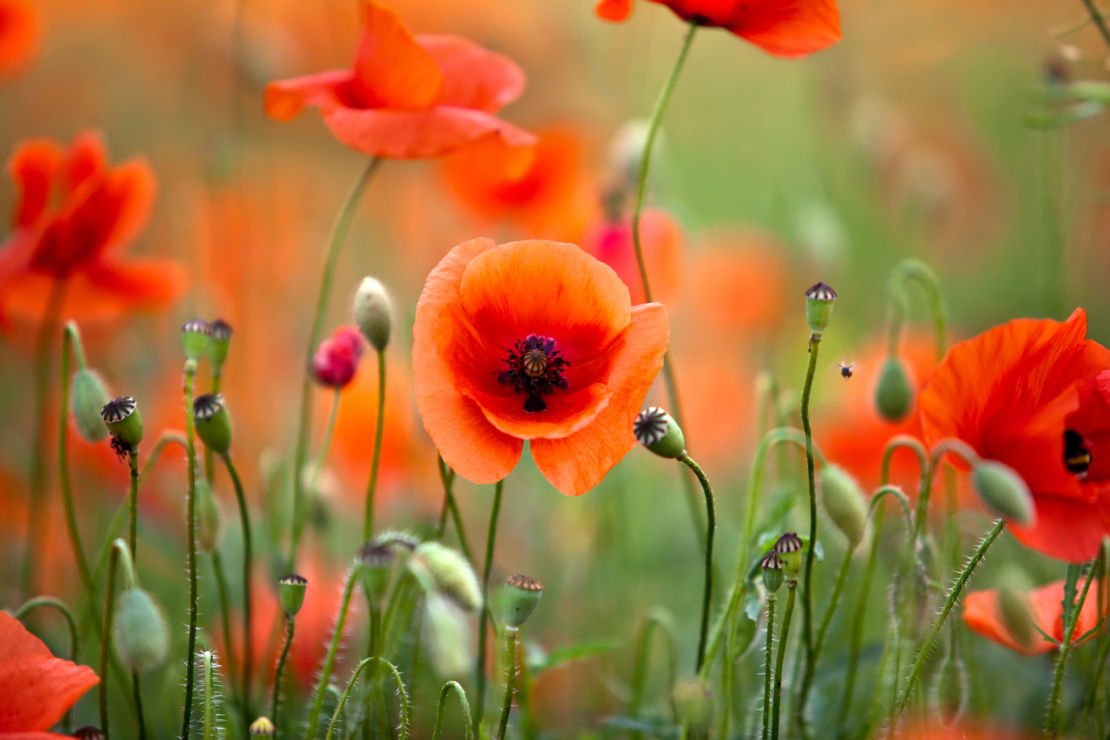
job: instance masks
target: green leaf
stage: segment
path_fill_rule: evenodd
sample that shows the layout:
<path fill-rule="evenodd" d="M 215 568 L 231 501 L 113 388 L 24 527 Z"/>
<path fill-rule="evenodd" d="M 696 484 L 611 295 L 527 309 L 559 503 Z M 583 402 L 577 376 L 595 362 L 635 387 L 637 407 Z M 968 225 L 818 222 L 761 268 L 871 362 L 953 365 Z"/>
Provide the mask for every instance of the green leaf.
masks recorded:
<path fill-rule="evenodd" d="M 613 639 L 605 639 L 585 642 L 570 646 L 555 649 L 545 656 L 530 656 L 529 663 L 529 670 L 535 675 L 547 670 L 558 668 L 567 663 L 592 657 L 620 646 L 620 642 Z"/>
<path fill-rule="evenodd" d="M 1075 97 L 1084 100 L 1096 101 L 1106 104 L 1110 104 L 1110 83 L 1094 81 L 1075 81 L 1067 87 L 1068 92 Z"/>

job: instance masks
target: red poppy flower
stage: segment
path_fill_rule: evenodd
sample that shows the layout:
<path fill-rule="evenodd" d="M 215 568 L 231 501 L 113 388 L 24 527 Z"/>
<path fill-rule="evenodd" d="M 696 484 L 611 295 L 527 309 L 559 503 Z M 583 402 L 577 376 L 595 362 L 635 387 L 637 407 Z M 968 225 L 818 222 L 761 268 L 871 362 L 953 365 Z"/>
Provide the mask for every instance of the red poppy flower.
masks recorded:
<path fill-rule="evenodd" d="M 654 298 L 673 310 L 677 304 L 681 291 L 683 272 L 683 236 L 680 224 L 666 211 L 646 208 L 641 215 L 641 242 L 645 264 Z M 613 268 L 628 288 L 634 304 L 645 301 L 642 283 L 635 255 L 630 218 L 614 220 L 610 219 L 596 225 L 587 232 L 583 242 L 584 249 L 599 260 Z"/>
<path fill-rule="evenodd" d="M 51 140 L 35 139 L 23 141 L 7 165 L 18 192 L 13 232 L 0 250 L 0 319 L 9 313 L 31 316 L 41 315 L 57 282 L 64 283 L 65 302 L 62 312 L 74 318 L 105 318 L 131 310 L 162 306 L 174 300 L 185 288 L 185 274 L 177 264 L 164 259 L 123 259 L 119 252 L 140 234 L 149 218 L 155 192 L 155 178 L 146 160 L 140 157 L 110 168 L 104 147 L 96 133 L 87 131 L 79 135 L 67 150 Z"/>
<path fill-rule="evenodd" d="M 429 276 L 417 307 L 413 351 L 416 400 L 426 428 L 447 463 L 461 475 L 477 483 L 492 483 L 505 477 L 517 463 L 527 438 L 535 463 L 550 483 L 566 495 L 580 495 L 594 486 L 636 444 L 631 425 L 662 362 L 669 338 L 666 311 L 659 303 L 632 306 L 628 290 L 614 271 L 573 245 L 544 241 L 523 241 L 496 246 L 490 239 L 475 239 L 455 247 Z"/>
<path fill-rule="evenodd" d="M 996 589 L 969 592 L 965 599 L 964 620 L 970 629 L 996 642 L 1026 655 L 1034 655 L 1055 650 L 1057 646 L 1035 633 L 1031 642 L 1027 645 L 1007 628 L 1000 609 L 1000 592 Z M 1044 632 L 1059 641 L 1063 641 L 1064 635 L 1062 617 L 1063 611 L 1064 581 L 1060 580 L 1021 595 L 1025 600 L 1034 623 Z M 1095 583 L 1080 613 L 1073 639 L 1073 645 L 1087 632 L 1096 626 L 1098 619 L 1097 600 L 1094 592 L 1099 586 Z M 1084 587 L 1081 580 L 1078 588 Z"/>
<path fill-rule="evenodd" d="M 512 147 L 532 146 L 536 138 L 492 115 L 520 95 L 524 86 L 524 73 L 510 60 L 460 37 L 434 35 L 412 36 L 396 11 L 372 0 L 363 0 L 362 34 L 351 70 L 331 71 L 270 83 L 265 92 L 265 112 L 277 121 L 291 120 L 306 106 L 318 107 L 330 131 L 341 143 L 369 155 L 405 159 L 439 156 L 488 136 L 496 136 Z"/>
<path fill-rule="evenodd" d="M 841 38 L 839 11 L 835 0 L 649 0 L 667 6 L 683 20 L 705 26 L 720 27 L 754 44 L 770 54 L 782 57 L 800 57 L 830 46 Z M 595 7 L 596 14 L 607 21 L 624 21 L 631 13 L 633 0 L 600 0 Z"/>
<path fill-rule="evenodd" d="M 1106 400 L 1110 387 L 1110 351 L 1086 338 L 1086 314 L 1078 308 L 1066 322 L 1026 319 L 1014 320 L 954 346 L 918 398 L 925 441 L 931 446 L 944 437 L 957 437 L 973 447 L 980 456 L 1006 463 L 1022 476 L 1032 492 L 1037 518 L 1032 527 L 1013 526 L 1014 535 L 1027 546 L 1053 557 L 1078 563 L 1095 557 L 1103 537 L 1110 532 L 1110 407 Z"/>
<path fill-rule="evenodd" d="M 20 71 L 34 54 L 38 46 L 40 31 L 39 16 L 34 4 L 26 0 L 0 0 L 0 78 L 8 77 Z"/>
<path fill-rule="evenodd" d="M 357 372 L 358 362 L 361 357 L 364 346 L 363 339 L 358 329 L 354 327 L 338 327 L 332 337 L 322 342 L 314 355 L 312 364 L 314 377 L 319 384 L 334 388 L 343 388 L 351 382 Z"/>
<path fill-rule="evenodd" d="M 0 611 L 0 698 L 0 738 L 62 738 L 66 736 L 47 732 L 86 691 L 97 684 L 99 679 L 91 668 L 77 665 L 70 661 L 55 658 L 43 642 L 29 633 L 18 620 Z"/>

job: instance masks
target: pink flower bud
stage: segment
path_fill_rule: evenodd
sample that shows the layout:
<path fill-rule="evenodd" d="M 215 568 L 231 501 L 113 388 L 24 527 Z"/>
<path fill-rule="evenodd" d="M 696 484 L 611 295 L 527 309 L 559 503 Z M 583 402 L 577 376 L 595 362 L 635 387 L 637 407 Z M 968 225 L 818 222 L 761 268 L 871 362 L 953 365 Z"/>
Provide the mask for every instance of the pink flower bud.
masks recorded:
<path fill-rule="evenodd" d="M 336 388 L 343 388 L 353 380 L 363 349 L 363 340 L 357 328 L 344 326 L 337 329 L 332 337 L 321 343 L 313 358 L 313 371 L 315 379 L 320 385 Z"/>

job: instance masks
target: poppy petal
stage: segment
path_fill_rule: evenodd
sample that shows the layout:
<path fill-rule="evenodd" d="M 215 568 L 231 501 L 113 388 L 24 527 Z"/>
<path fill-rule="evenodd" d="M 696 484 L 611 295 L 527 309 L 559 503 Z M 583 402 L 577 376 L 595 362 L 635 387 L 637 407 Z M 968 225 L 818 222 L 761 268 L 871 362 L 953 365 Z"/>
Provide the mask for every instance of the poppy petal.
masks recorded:
<path fill-rule="evenodd" d="M 353 87 L 363 107 L 386 107 L 403 110 L 425 110 L 436 101 L 442 82 L 443 76 L 432 57 L 416 40 L 405 26 L 398 11 L 370 0 L 365 0 L 362 5 L 364 14 L 361 35 L 353 66 Z"/>
<path fill-rule="evenodd" d="M 32 225 L 43 215 L 50 201 L 54 177 L 62 165 L 63 157 L 62 149 L 53 140 L 36 138 L 22 141 L 8 162 L 7 166 L 9 174 L 18 192 L 18 199 L 14 214 L 14 226 L 21 227 Z"/>
<path fill-rule="evenodd" d="M 38 48 L 40 35 L 40 20 L 35 4 L 26 0 L 0 0 L 0 76 L 6 77 L 19 71 L 30 59 Z"/>
<path fill-rule="evenodd" d="M 558 392 L 543 397 L 547 409 L 539 413 L 530 413 L 524 410 L 525 396 L 517 394 L 506 396 L 463 390 L 465 394 L 477 403 L 488 421 L 502 432 L 521 439 L 544 438 L 562 438 L 578 432 L 593 422 L 601 411 L 608 405 L 613 392 L 605 384 L 595 383 L 579 391 L 570 393 Z"/>
<path fill-rule="evenodd" d="M 999 602 L 999 591 L 995 589 L 968 592 L 965 596 L 963 618 L 968 627 L 973 631 L 991 640 L 1025 655 L 1036 655 L 1054 650 L 1056 646 L 1038 634 L 1033 636 L 1031 644 L 1026 645 L 1011 634 L 1002 619 Z M 1030 603 L 1031 615 L 1043 629 L 1051 635 L 1051 623 L 1041 624 Z"/>
<path fill-rule="evenodd" d="M 613 22 L 621 22 L 627 20 L 632 11 L 633 0 L 600 0 L 595 6 L 595 14 L 601 19 Z"/>
<path fill-rule="evenodd" d="M 467 332 L 470 321 L 462 307 L 459 291 L 467 266 L 474 258 L 495 246 L 490 239 L 475 239 L 455 247 L 429 275 L 417 306 L 413 333 L 413 367 L 417 406 L 425 427 L 446 463 L 460 475 L 476 483 L 492 483 L 502 479 L 514 468 L 522 452 L 524 442 L 498 430 L 489 423 L 477 404 L 457 390 L 454 377 L 454 358 L 445 355 L 445 348 L 451 346 L 453 336 L 459 332 Z"/>
<path fill-rule="evenodd" d="M 351 83 L 353 76 L 349 70 L 331 70 L 325 72 L 272 82 L 267 85 L 264 96 L 264 110 L 269 117 L 281 123 L 293 119 L 307 106 L 316 106 L 328 109 L 342 105 L 340 91 Z"/>
<path fill-rule="evenodd" d="M 731 20 L 724 26 L 732 32 L 759 47 L 771 55 L 788 58 L 801 57 L 828 47 L 841 39 L 839 11 L 835 0 L 764 0 L 764 2 L 740 3 Z"/>
<path fill-rule="evenodd" d="M 646 393 L 662 365 L 669 339 L 669 328 L 666 310 L 661 304 L 646 304 L 633 307 L 622 353 L 617 358 L 609 383 L 613 393 L 609 403 L 589 426 L 579 432 L 561 439 L 534 439 L 529 444 L 537 466 L 548 481 L 563 494 L 577 496 L 593 488 L 637 443 L 632 433 L 633 422 L 641 407 Z"/>
<path fill-rule="evenodd" d="M 478 110 L 493 113 L 520 96 L 525 86 L 525 76 L 523 70 L 514 62 L 504 55 L 489 51 L 479 45 L 460 37 L 441 35 L 420 35 L 415 39 L 434 61 L 442 75 L 442 86 L 437 100 L 438 104 Z"/>
<path fill-rule="evenodd" d="M 65 185 L 68 193 L 72 193 L 90 180 L 108 171 L 107 153 L 100 133 L 94 130 L 85 130 L 80 133 L 71 144 L 66 154 L 65 171 Z"/>
<path fill-rule="evenodd" d="M 1033 495 L 1036 518 L 1032 527 L 1011 524 L 1011 531 L 1019 542 L 1050 557 L 1073 563 L 1085 562 L 1097 556 L 1103 538 L 1110 529 L 1110 490 L 1100 490 L 1098 500 L 1093 503 L 1078 499 L 1049 495 Z"/>
<path fill-rule="evenodd" d="M 29 632 L 20 621 L 3 612 L 0 612 L 0 663 L 22 657 L 26 655 L 35 655 L 48 658 L 53 657 L 51 652 L 41 640 Z"/>
<path fill-rule="evenodd" d="M 5 732 L 45 730 L 57 723 L 69 708 L 89 689 L 97 684 L 99 680 L 95 672 L 87 666 L 79 666 L 66 660 L 38 655 L 26 655 L 0 663 L 0 696 L 5 697 L 0 709 L 0 734 Z"/>
<path fill-rule="evenodd" d="M 79 219 L 90 228 L 99 228 L 102 234 L 103 254 L 109 255 L 116 253 L 133 241 L 147 226 L 152 212 L 157 188 L 157 182 L 152 167 L 144 156 L 123 163 L 110 171 L 104 182 L 74 216 Z"/>

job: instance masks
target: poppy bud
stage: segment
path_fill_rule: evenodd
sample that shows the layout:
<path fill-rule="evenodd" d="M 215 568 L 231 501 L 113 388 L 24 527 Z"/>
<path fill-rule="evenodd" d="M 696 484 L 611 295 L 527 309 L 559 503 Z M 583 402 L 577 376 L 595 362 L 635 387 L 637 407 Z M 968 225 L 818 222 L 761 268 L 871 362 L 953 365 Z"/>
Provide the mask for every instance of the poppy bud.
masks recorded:
<path fill-rule="evenodd" d="M 518 629 L 529 618 L 541 599 L 543 588 L 541 583 L 525 575 L 511 575 L 506 580 L 505 619 L 506 629 Z"/>
<path fill-rule="evenodd" d="M 1009 633 L 1018 643 L 1027 648 L 1033 645 L 1034 639 L 1034 624 L 1029 605 L 1024 595 L 1007 584 L 999 589 L 998 610 L 1002 621 Z"/>
<path fill-rule="evenodd" d="M 436 590 L 449 598 L 463 610 L 473 613 L 481 608 L 483 601 L 481 589 L 477 577 L 468 561 L 459 552 L 435 542 L 426 542 L 419 545 L 414 551 L 410 564 L 416 568 L 424 568 L 430 576 Z"/>
<path fill-rule="evenodd" d="M 193 403 L 194 421 L 196 433 L 209 448 L 217 454 L 224 455 L 228 452 L 232 439 L 232 431 L 230 419 L 222 395 L 218 394 L 204 394 L 196 398 Z"/>
<path fill-rule="evenodd" d="M 340 327 L 331 337 L 321 343 L 313 358 L 312 364 L 314 379 L 321 385 L 337 389 L 345 387 L 353 380 L 362 351 L 362 338 L 358 331 L 351 327 Z"/>
<path fill-rule="evenodd" d="M 960 717 L 963 713 L 967 702 L 967 678 L 965 669 L 962 662 L 957 655 L 949 655 L 941 667 L 937 678 L 936 689 L 936 695 L 937 707 L 943 726 L 952 726 Z"/>
<path fill-rule="evenodd" d="M 694 678 L 689 678 L 681 681 L 674 686 L 672 698 L 679 720 L 680 726 L 689 728 L 691 736 L 704 736 L 712 721 L 713 709 L 712 694 L 704 683 Z"/>
<path fill-rule="evenodd" d="M 363 545 L 358 552 L 357 559 L 361 567 L 361 581 L 364 592 L 372 603 L 377 604 L 381 602 L 389 583 L 395 556 L 389 546 L 375 539 Z"/>
<path fill-rule="evenodd" d="M 85 726 L 74 731 L 73 737 L 79 740 L 105 740 L 106 734 L 101 730 L 94 726 Z"/>
<path fill-rule="evenodd" d="M 655 454 L 665 458 L 681 459 L 685 454 L 685 442 L 682 430 L 671 416 L 665 411 L 658 407 L 648 407 L 641 411 L 634 422 L 634 435 L 638 442 L 642 444 Z"/>
<path fill-rule="evenodd" d="M 761 564 L 762 579 L 765 587 L 770 594 L 776 593 L 782 586 L 784 579 L 781 563 L 777 552 L 773 550 L 762 559 Z"/>
<path fill-rule="evenodd" d="M 829 323 L 837 294 L 833 288 L 822 282 L 818 282 L 812 286 L 805 292 L 806 302 L 806 317 L 813 334 L 820 336 Z"/>
<path fill-rule="evenodd" d="M 863 538 L 867 523 L 867 511 L 863 493 L 858 484 L 845 470 L 835 465 L 826 465 L 822 471 L 822 501 L 827 514 L 834 524 L 844 535 L 848 541 L 850 548 L 854 549 Z"/>
<path fill-rule="evenodd" d="M 895 422 L 904 418 L 911 409 L 913 393 L 901 360 L 895 356 L 890 356 L 884 361 L 876 391 L 875 400 L 877 409 L 882 417 L 888 421 Z"/>
<path fill-rule="evenodd" d="M 187 322 L 182 327 L 182 345 L 184 353 L 187 359 L 198 361 L 203 357 L 207 348 L 212 329 L 206 321 L 198 318 Z"/>
<path fill-rule="evenodd" d="M 121 659 L 132 671 L 141 672 L 158 665 L 165 659 L 169 646 L 168 631 L 163 614 L 149 593 L 139 588 L 128 588 L 119 595 L 115 620 L 115 635 L 117 650 Z"/>
<path fill-rule="evenodd" d="M 207 481 L 199 478 L 196 482 L 197 507 L 199 528 L 198 537 L 198 543 L 205 552 L 215 552 L 219 536 L 220 520 L 220 513 L 211 488 Z"/>
<path fill-rule="evenodd" d="M 449 599 L 432 590 L 426 596 L 424 610 L 425 642 L 429 645 L 431 661 L 437 673 L 443 677 L 456 677 L 467 674 L 471 669 L 473 661 L 473 654 L 471 650 L 471 630 L 462 611 Z"/>
<path fill-rule="evenodd" d="M 979 495 L 987 505 L 999 514 L 1023 526 L 1030 526 L 1036 518 L 1031 494 L 1027 485 L 1018 473 L 1005 464 L 990 460 L 984 460 L 974 467 L 972 475 L 973 483 Z"/>
<path fill-rule="evenodd" d="M 368 342 L 379 352 L 385 349 L 390 339 L 393 310 L 390 297 L 383 284 L 373 277 L 365 277 L 361 283 L 356 293 L 354 307 L 355 317 L 360 330 Z"/>
<path fill-rule="evenodd" d="M 608 149 L 608 163 L 616 182 L 615 187 L 630 194 L 635 191 L 641 168 L 649 129 L 649 122 L 641 117 L 627 121 L 619 128 L 611 140 Z M 656 136 L 653 154 L 661 148 L 662 136 Z"/>
<path fill-rule="evenodd" d="M 420 539 L 406 531 L 387 531 L 377 535 L 375 541 L 380 544 L 389 547 L 404 547 L 410 552 L 420 545 Z"/>
<path fill-rule="evenodd" d="M 271 720 L 264 716 L 260 716 L 250 724 L 248 732 L 252 736 L 274 736 L 277 730 Z"/>
<path fill-rule="evenodd" d="M 135 401 L 132 397 L 119 397 L 110 401 L 102 407 L 100 414 L 101 418 L 114 438 L 126 449 L 136 450 L 143 437 L 143 427 L 142 420 Z"/>
<path fill-rule="evenodd" d="M 96 372 L 86 368 L 79 368 L 73 376 L 71 387 L 71 402 L 75 424 L 82 437 L 89 443 L 95 443 L 103 440 L 108 434 L 108 429 L 100 414 L 102 408 L 109 402 L 110 398 L 102 380 Z"/>
<path fill-rule="evenodd" d="M 302 607 L 305 597 L 308 580 L 301 576 L 296 574 L 290 574 L 279 579 L 279 597 L 283 613 L 289 618 L 295 617 Z"/>
<path fill-rule="evenodd" d="M 803 548 L 803 543 L 796 533 L 785 533 L 775 543 L 774 550 L 777 554 L 783 570 L 783 574 L 788 581 L 796 581 L 801 568 L 801 552 Z"/>
<path fill-rule="evenodd" d="M 228 355 L 233 331 L 232 327 L 222 319 L 218 317 L 210 326 L 211 333 L 207 347 L 209 362 L 214 375 L 219 375 Z"/>

